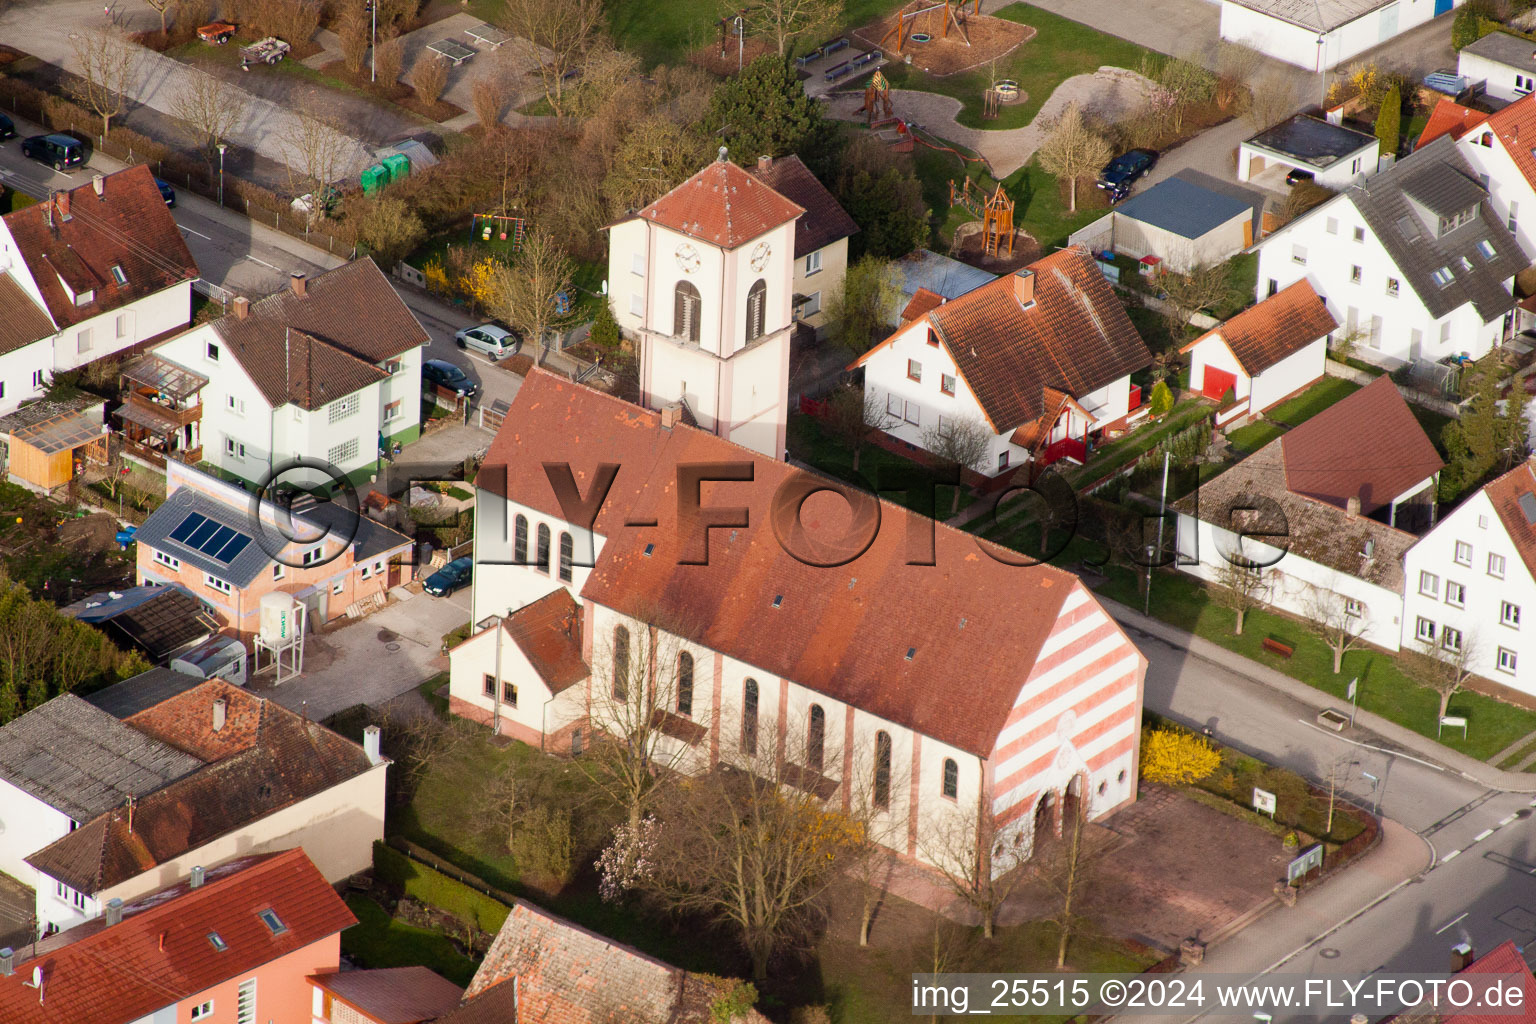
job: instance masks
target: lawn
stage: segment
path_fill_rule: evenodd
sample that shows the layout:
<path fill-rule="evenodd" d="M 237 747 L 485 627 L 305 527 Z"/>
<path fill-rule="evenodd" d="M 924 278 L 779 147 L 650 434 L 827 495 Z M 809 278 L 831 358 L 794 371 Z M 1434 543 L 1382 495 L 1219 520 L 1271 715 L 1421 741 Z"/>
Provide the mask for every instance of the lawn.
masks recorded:
<path fill-rule="evenodd" d="M 1036 35 L 996 62 L 996 77 L 1015 79 L 1028 96 L 1022 103 L 1002 106 L 997 120 L 982 120 L 982 96 L 991 83 L 991 70 L 987 67 L 939 78 L 904 64 L 889 65 L 883 69 L 894 87 L 929 91 L 957 98 L 966 104 L 956 119 L 965 126 L 987 129 L 1020 128 L 1030 123 L 1053 91 L 1064 79 L 1108 65 L 1135 70 L 1152 51 L 1131 42 L 1098 31 L 1080 23 L 1026 4 L 1012 4 L 995 13 L 997 17 L 1036 28 Z"/>
<path fill-rule="evenodd" d="M 1295 427 L 1358 390 L 1360 385 L 1342 378 L 1324 377 L 1307 388 L 1305 392 L 1265 412 L 1265 418 L 1287 428 Z"/>
<path fill-rule="evenodd" d="M 1210 406 L 1197 398 L 1185 398 L 1160 420 L 1131 431 L 1121 438 L 1101 445 L 1092 450 L 1087 465 L 1080 467 L 1073 467 L 1066 471 L 1067 481 L 1077 488 L 1098 480 L 1134 461 L 1165 438 L 1196 423 L 1210 413 Z"/>
<path fill-rule="evenodd" d="M 394 920 L 379 904 L 366 896 L 349 895 L 346 902 L 360 923 L 342 932 L 341 940 L 342 952 L 364 968 L 374 969 L 421 965 L 427 967 L 458 985 L 467 986 L 476 969 L 476 962 L 465 956 L 442 934 Z"/>
<path fill-rule="evenodd" d="M 788 428 L 788 447 L 793 457 L 832 477 L 852 483 L 865 490 L 874 491 L 884 478 L 892 479 L 915 470 L 927 477 L 932 472 L 917 463 L 873 444 L 866 446 L 862 454 L 857 473 L 853 468 L 852 455 L 843 444 L 827 434 L 814 418 L 806 414 L 793 413 Z M 920 489 L 909 494 L 897 491 L 882 492 L 880 496 L 935 518 L 948 518 L 952 513 L 954 488 L 938 484 L 929 493 L 933 494 L 936 509 L 923 508 L 924 491 Z M 959 509 L 963 510 L 975 500 L 970 489 L 961 489 Z"/>
<path fill-rule="evenodd" d="M 1226 436 L 1235 449 L 1246 455 L 1256 452 L 1285 432 L 1283 428 L 1262 419 L 1232 431 Z"/>
<path fill-rule="evenodd" d="M 617 45 L 641 57 L 647 67 L 659 64 L 676 65 L 686 63 L 689 55 L 707 44 L 717 44 L 719 11 L 715 5 L 687 0 L 605 0 L 608 29 Z M 844 0 L 843 23 L 848 28 L 855 28 L 879 19 L 900 5 L 901 0 Z M 794 43 L 795 52 L 805 52 L 842 33 L 829 31 L 822 36 L 802 38 Z M 476 3 L 487 3 L 493 0 L 472 0 Z"/>

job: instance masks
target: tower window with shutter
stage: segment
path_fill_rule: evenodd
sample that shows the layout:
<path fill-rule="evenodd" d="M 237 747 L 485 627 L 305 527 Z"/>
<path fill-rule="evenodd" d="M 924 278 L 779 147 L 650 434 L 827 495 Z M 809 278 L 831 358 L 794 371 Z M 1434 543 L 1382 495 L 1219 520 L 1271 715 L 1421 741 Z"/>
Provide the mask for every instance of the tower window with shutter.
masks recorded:
<path fill-rule="evenodd" d="M 676 337 L 693 342 L 700 341 L 701 298 L 697 288 L 687 281 L 677 283 L 675 293 L 674 324 L 674 333 Z"/>
<path fill-rule="evenodd" d="M 747 299 L 746 314 L 746 340 L 750 342 L 762 337 L 765 332 L 766 285 L 764 280 L 760 279 L 750 287 Z"/>

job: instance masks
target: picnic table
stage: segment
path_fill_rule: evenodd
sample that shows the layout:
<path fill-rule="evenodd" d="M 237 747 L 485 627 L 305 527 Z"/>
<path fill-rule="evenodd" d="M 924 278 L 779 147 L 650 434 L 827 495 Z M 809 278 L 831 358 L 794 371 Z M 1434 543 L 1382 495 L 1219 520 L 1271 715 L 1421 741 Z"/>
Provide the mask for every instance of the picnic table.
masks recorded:
<path fill-rule="evenodd" d="M 512 39 L 511 34 L 502 29 L 487 23 L 482 23 L 464 31 L 473 42 L 496 49 Z"/>
<path fill-rule="evenodd" d="M 427 45 L 428 50 L 448 60 L 455 66 L 459 65 L 473 57 L 478 52 L 450 39 L 445 39 Z"/>

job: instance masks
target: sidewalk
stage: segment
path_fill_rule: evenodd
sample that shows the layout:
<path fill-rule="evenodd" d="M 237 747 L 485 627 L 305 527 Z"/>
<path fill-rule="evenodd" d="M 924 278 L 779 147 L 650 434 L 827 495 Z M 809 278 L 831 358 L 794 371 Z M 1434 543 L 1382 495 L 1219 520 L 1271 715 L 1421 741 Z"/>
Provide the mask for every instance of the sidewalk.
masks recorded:
<path fill-rule="evenodd" d="M 1108 612 L 1123 625 L 1153 635 L 1199 659 L 1246 677 L 1319 711 L 1330 707 L 1339 708 L 1339 700 L 1283 673 L 1229 651 L 1225 648 L 1102 596 L 1095 595 Z M 1345 740 L 1370 743 L 1379 741 L 1451 770 L 1487 788 L 1506 792 L 1536 793 L 1536 778 L 1528 774 L 1505 771 L 1436 743 L 1375 713 L 1362 709 L 1355 714 L 1356 726 L 1344 735 Z"/>

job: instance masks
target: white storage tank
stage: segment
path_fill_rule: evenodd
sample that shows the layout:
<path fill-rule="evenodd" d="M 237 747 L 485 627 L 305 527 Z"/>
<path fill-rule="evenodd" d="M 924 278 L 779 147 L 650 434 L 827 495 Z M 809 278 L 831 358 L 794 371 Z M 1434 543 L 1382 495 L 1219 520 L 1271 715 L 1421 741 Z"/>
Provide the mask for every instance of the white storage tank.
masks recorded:
<path fill-rule="evenodd" d="M 262 597 L 259 606 L 259 630 L 261 638 L 269 645 L 280 646 L 292 641 L 300 630 L 298 603 L 291 595 L 283 592 L 272 592 Z"/>

